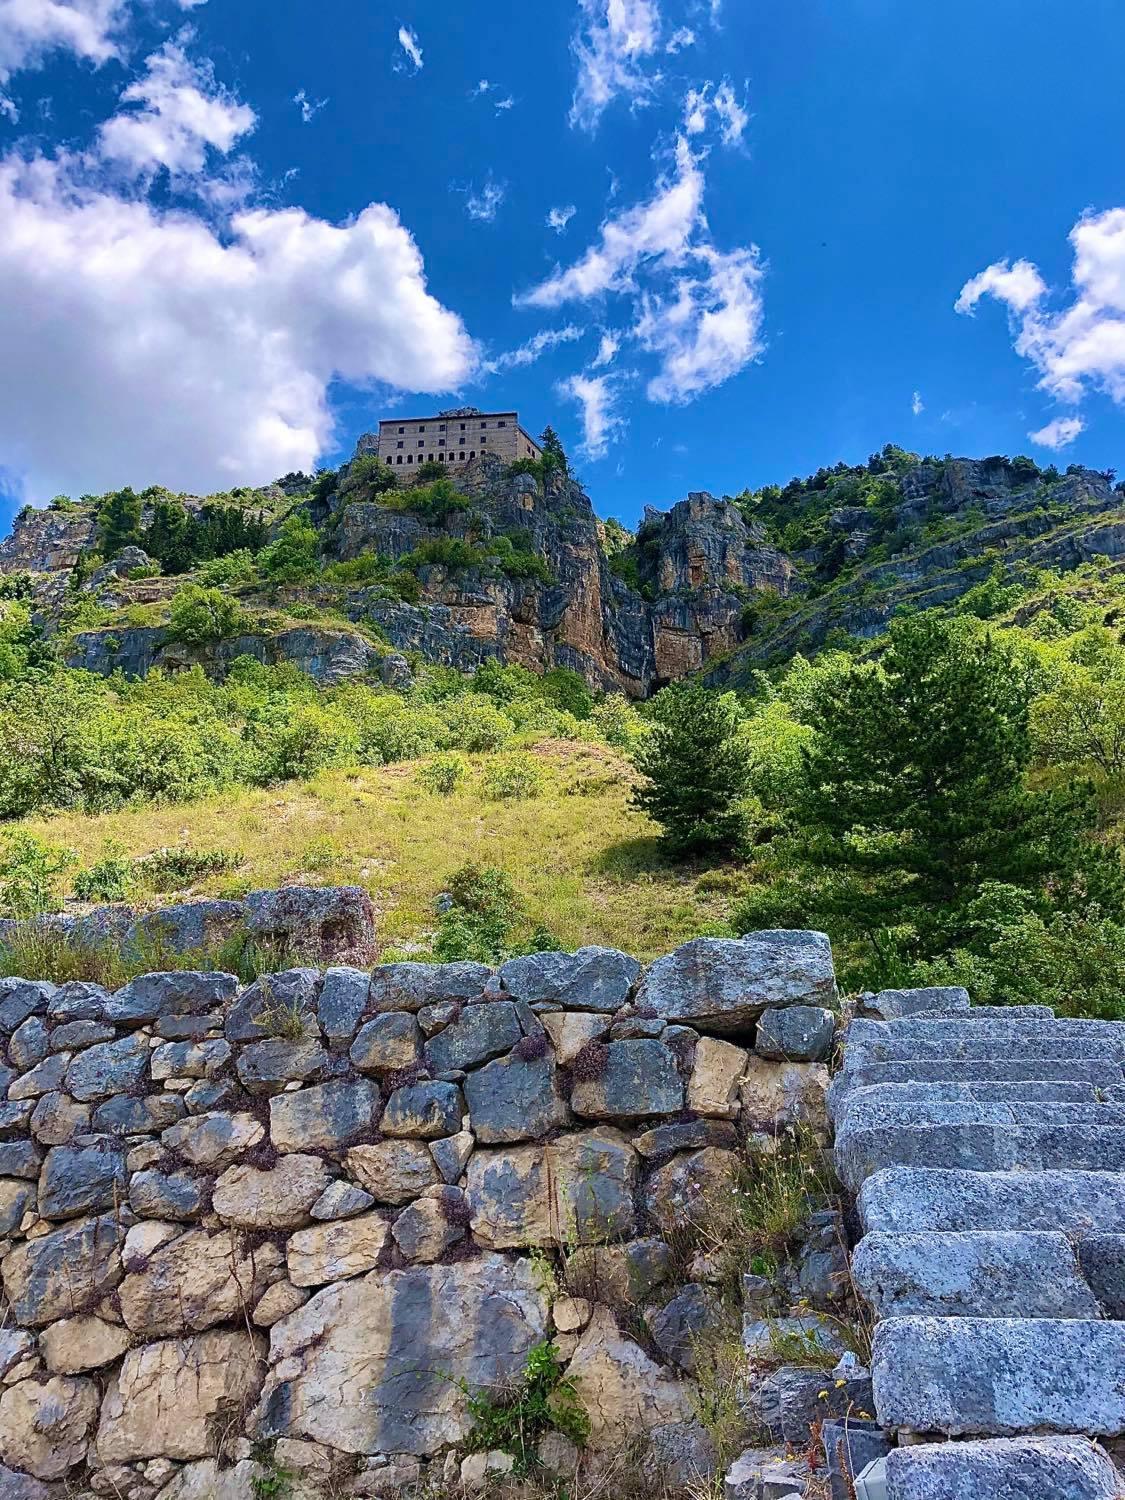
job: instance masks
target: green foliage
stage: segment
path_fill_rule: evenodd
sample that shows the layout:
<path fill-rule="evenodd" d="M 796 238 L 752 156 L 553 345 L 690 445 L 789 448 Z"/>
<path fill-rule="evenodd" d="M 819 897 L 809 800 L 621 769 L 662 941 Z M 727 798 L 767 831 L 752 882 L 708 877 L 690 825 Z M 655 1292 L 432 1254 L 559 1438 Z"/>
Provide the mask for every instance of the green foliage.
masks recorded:
<path fill-rule="evenodd" d="M 205 587 L 230 588 L 253 581 L 256 577 L 257 569 L 252 551 L 242 548 L 204 563 L 199 571 L 199 581 Z"/>
<path fill-rule="evenodd" d="M 568 457 L 558 435 L 552 426 L 548 425 L 540 435 L 539 444 L 543 455 L 542 462 L 544 478 L 555 471 L 565 477 L 569 477 L 571 471 Z"/>
<path fill-rule="evenodd" d="M 529 799 L 541 795 L 543 790 L 543 777 L 535 758 L 526 754 L 512 754 L 490 760 L 485 768 L 481 784 L 485 795 L 496 800 L 512 801 Z"/>
<path fill-rule="evenodd" d="M 426 791 L 442 796 L 450 796 L 462 787 L 468 776 L 468 765 L 463 756 L 453 753 L 435 755 L 420 766 L 417 775 L 418 782 Z"/>
<path fill-rule="evenodd" d="M 441 566 L 452 571 L 484 567 L 488 561 L 488 555 L 480 548 L 459 538 L 441 537 L 424 540 L 400 559 L 399 567 L 416 573 L 425 566 Z"/>
<path fill-rule="evenodd" d="M 447 471 L 444 464 L 437 460 L 428 460 L 419 464 L 414 471 L 415 478 L 422 484 L 429 484 L 435 481 L 449 482 L 446 478 Z"/>
<path fill-rule="evenodd" d="M 988 579 L 966 591 L 956 603 L 955 612 L 961 614 L 970 614 L 981 620 L 991 619 L 1008 611 L 1025 595 L 1025 589 L 1018 583 L 1005 583 L 1004 569 L 998 565 L 992 571 Z"/>
<path fill-rule="evenodd" d="M 220 589 L 190 584 L 180 588 L 172 598 L 169 619 L 169 633 L 172 638 L 188 644 L 203 644 L 219 641 L 237 634 L 243 625 L 243 613 L 237 602 Z"/>
<path fill-rule="evenodd" d="M 117 902 L 127 900 L 133 892 L 137 883 L 136 862 L 127 855 L 122 845 L 111 840 L 105 844 L 101 857 L 93 864 L 76 876 L 73 885 L 73 893 L 79 900 Z"/>
<path fill-rule="evenodd" d="M 259 553 L 258 566 L 264 577 L 276 584 L 305 581 L 317 571 L 318 536 L 314 527 L 301 515 L 292 512 L 282 523 L 276 539 Z"/>
<path fill-rule="evenodd" d="M 471 507 L 470 499 L 457 490 L 452 480 L 445 474 L 444 467 L 435 463 L 432 467 L 441 471 L 436 476 L 430 475 L 431 482 L 415 485 L 399 492 L 385 503 L 414 514 L 427 523 L 436 526 L 444 526 L 450 518 L 468 511 Z M 431 466 L 424 464 L 415 473 L 421 477 Z"/>
<path fill-rule="evenodd" d="M 440 907 L 438 925 L 432 952 L 438 961 L 470 961 L 498 963 L 518 954 L 554 950 L 559 946 L 552 935 L 532 925 L 509 876 L 498 867 L 469 864 L 462 867 L 452 876 Z"/>
<path fill-rule="evenodd" d="M 581 1449 L 590 1439 L 590 1423 L 573 1382 L 567 1378 L 557 1345 L 545 1340 L 530 1348 L 522 1375 L 512 1388 L 474 1392 L 466 1385 L 462 1385 L 473 1426 L 468 1442 L 472 1451 L 503 1451 L 513 1456 L 515 1476 L 524 1477 L 537 1469 L 536 1445 L 545 1432 L 557 1430 Z"/>
<path fill-rule="evenodd" d="M 112 560 L 125 546 L 141 544 L 142 501 L 130 487 L 108 494 L 101 504 L 98 515 L 99 546 L 104 558 Z"/>
<path fill-rule="evenodd" d="M 651 726 L 623 694 L 615 693 L 608 695 L 593 707 L 590 716 L 591 725 L 606 742 L 632 753 L 650 731 Z"/>
<path fill-rule="evenodd" d="M 393 468 L 381 460 L 376 453 L 361 454 L 349 464 L 346 476 L 340 487 L 340 492 L 343 496 L 355 498 L 358 492 L 371 496 L 387 493 L 397 488 L 397 480 Z"/>
<path fill-rule="evenodd" d="M 27 918 L 59 910 L 62 906 L 61 877 L 76 861 L 75 851 L 48 842 L 24 830 L 11 830 L 3 833 L 0 851 L 0 905 L 10 917 Z"/>
<path fill-rule="evenodd" d="M 632 802 L 661 826 L 663 841 L 672 853 L 727 852 L 737 847 L 744 833 L 745 817 L 741 803 L 749 788 L 751 763 L 740 735 L 741 716 L 734 695 L 720 695 L 691 680 L 665 687 L 652 702 L 653 731 L 639 746 L 634 760 L 642 778 Z"/>
<path fill-rule="evenodd" d="M 262 547 L 267 533 L 263 516 L 252 517 L 236 506 L 208 503 L 197 512 L 189 512 L 178 499 L 168 498 L 154 502 L 152 521 L 141 535 L 140 544 L 148 554 L 158 560 L 165 574 L 177 575 L 233 554 L 252 554 Z"/>

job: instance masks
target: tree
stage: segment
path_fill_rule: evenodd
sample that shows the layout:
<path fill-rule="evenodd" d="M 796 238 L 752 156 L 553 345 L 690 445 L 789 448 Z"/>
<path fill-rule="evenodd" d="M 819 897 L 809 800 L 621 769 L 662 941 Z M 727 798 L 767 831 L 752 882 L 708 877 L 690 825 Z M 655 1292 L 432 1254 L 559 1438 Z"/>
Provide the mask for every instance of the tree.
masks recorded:
<path fill-rule="evenodd" d="M 893 623 L 888 650 L 877 667 L 866 662 L 827 682 L 813 713 L 814 741 L 802 751 L 803 772 L 795 800 L 797 862 L 818 892 L 823 918 L 838 930 L 864 934 L 879 953 L 918 958 L 944 951 L 971 936 L 967 907 L 986 880 L 1030 891 L 1045 904 L 1048 879 L 1064 892 L 1081 872 L 1113 882 L 1107 865 L 1082 836 L 1095 818 L 1091 790 L 1078 782 L 1065 791 L 1028 789 L 1024 774 L 1032 756 L 1027 717 L 1034 679 L 1029 663 L 970 623 L 923 615 Z"/>
<path fill-rule="evenodd" d="M 141 544 L 141 501 L 130 486 L 109 495 L 99 511 L 99 535 L 101 552 L 107 560 L 111 559 L 127 546 Z"/>
<path fill-rule="evenodd" d="M 570 464 L 561 440 L 551 425 L 547 425 L 540 436 L 539 443 L 542 453 L 542 471 L 545 482 L 551 473 L 557 472 L 566 477 L 570 475 Z"/>
<path fill-rule="evenodd" d="M 296 582 L 309 577 L 315 570 L 317 561 L 318 537 L 315 529 L 302 515 L 290 514 L 283 522 L 276 538 L 260 555 L 259 562 L 262 572 L 274 583 Z"/>
<path fill-rule="evenodd" d="M 644 780 L 633 794 L 632 805 L 661 824 L 665 845 L 676 854 L 732 850 L 739 844 L 745 824 L 740 802 L 749 788 L 750 764 L 748 749 L 740 737 L 741 718 L 734 695 L 714 693 L 698 683 L 685 681 L 664 688 L 651 703 L 654 726 L 651 736 L 639 746 L 634 760 Z"/>
<path fill-rule="evenodd" d="M 219 589 L 188 584 L 178 590 L 171 602 L 169 627 L 173 638 L 189 644 L 201 644 L 225 639 L 237 633 L 242 619 L 242 612 L 237 602 Z"/>

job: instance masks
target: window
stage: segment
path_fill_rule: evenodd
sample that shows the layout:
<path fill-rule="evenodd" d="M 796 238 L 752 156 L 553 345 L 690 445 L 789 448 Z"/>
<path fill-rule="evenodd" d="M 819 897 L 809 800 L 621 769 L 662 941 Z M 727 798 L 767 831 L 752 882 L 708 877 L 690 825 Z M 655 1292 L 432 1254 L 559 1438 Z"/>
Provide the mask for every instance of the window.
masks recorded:
<path fill-rule="evenodd" d="M 404 447 L 404 441 L 400 440 L 396 442 L 396 447 L 400 449 Z"/>
<path fill-rule="evenodd" d="M 388 465 L 393 465 L 393 459 L 391 455 L 388 455 L 386 461 Z"/>
<path fill-rule="evenodd" d="M 469 453 L 470 460 L 475 459 L 476 455 L 475 449 Z"/>
<path fill-rule="evenodd" d="M 507 424 L 506 425 L 506 420 L 500 420 L 496 423 L 498 428 L 505 428 Z"/>
<path fill-rule="evenodd" d="M 417 429 L 419 433 L 424 433 L 426 429 L 424 424 L 420 424 Z"/>
<path fill-rule="evenodd" d="M 481 430 L 484 430 L 487 426 L 487 422 L 482 420 L 479 425 Z"/>
<path fill-rule="evenodd" d="M 405 428 L 401 425 L 398 429 L 399 434 L 403 434 L 405 432 Z"/>
<path fill-rule="evenodd" d="M 488 440 L 487 435 L 482 435 L 480 439 L 482 446 L 486 444 Z"/>
<path fill-rule="evenodd" d="M 446 432 L 447 428 L 445 423 L 441 423 L 438 428 L 439 432 Z"/>
<path fill-rule="evenodd" d="M 428 462 L 434 462 L 434 454 L 430 453 L 428 456 Z"/>
<path fill-rule="evenodd" d="M 439 438 L 438 443 L 439 447 L 444 447 L 446 444 L 446 438 Z"/>
<path fill-rule="evenodd" d="M 465 451 L 459 451 L 459 461 L 464 461 L 466 457 Z"/>
<path fill-rule="evenodd" d="M 399 454 L 396 461 L 399 466 L 403 463 L 403 455 Z"/>
<path fill-rule="evenodd" d="M 414 460 L 413 454 L 407 454 L 407 464 L 413 464 Z"/>
<path fill-rule="evenodd" d="M 464 422 L 460 422 L 460 430 L 465 432 L 467 424 Z"/>
<path fill-rule="evenodd" d="M 420 449 L 425 446 L 425 440 L 420 437 L 417 441 L 417 445 Z"/>

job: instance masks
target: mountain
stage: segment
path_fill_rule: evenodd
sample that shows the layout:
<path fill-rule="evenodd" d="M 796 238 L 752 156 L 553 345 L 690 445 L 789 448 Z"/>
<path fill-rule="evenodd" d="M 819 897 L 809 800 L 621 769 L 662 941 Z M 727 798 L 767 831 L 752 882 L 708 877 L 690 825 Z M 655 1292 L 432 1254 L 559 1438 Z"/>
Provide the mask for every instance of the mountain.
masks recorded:
<path fill-rule="evenodd" d="M 356 457 L 336 474 L 290 475 L 272 486 L 207 497 L 173 496 L 159 489 L 24 508 L 0 548 L 0 574 L 31 603 L 34 619 L 73 667 L 135 675 L 199 662 L 219 675 L 237 655 L 294 663 L 326 685 L 366 674 L 402 684 L 416 659 L 468 672 L 490 658 L 543 672 L 562 667 L 579 672 L 591 686 L 644 698 L 665 682 L 702 669 L 715 684 L 744 684 L 756 668 L 847 635 L 873 637 L 899 607 L 949 604 L 999 572 L 1016 577 L 1044 567 L 1067 572 L 1085 562 L 1116 568 L 1125 554 L 1125 506 L 1112 471 L 1041 469 L 1028 458 L 924 458 L 890 446 L 861 466 L 838 465 L 805 479 L 721 499 L 696 491 L 667 511 L 648 509 L 635 535 L 596 516 L 590 497 L 569 472 L 478 457 L 455 477 L 393 490 L 361 441 Z M 223 629 L 185 634 L 170 626 L 171 603 L 187 583 L 217 584 L 240 605 Z M 113 502 L 127 519 L 105 546 L 107 509 Z M 239 566 L 221 563 L 234 550 Z"/>

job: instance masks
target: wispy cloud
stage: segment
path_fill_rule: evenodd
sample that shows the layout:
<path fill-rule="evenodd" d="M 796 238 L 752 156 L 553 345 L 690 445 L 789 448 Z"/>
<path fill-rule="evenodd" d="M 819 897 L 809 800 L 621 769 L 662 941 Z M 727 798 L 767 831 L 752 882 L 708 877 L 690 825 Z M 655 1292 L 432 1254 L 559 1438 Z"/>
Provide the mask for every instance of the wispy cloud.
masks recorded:
<path fill-rule="evenodd" d="M 920 392 L 915 390 L 912 395 L 911 409 L 914 416 L 916 417 L 921 415 L 925 409 L 925 406 Z"/>
<path fill-rule="evenodd" d="M 398 42 L 404 55 L 396 60 L 395 66 L 397 70 L 404 71 L 408 68 L 414 72 L 420 71 L 424 66 L 422 49 L 417 35 L 412 28 L 400 26 L 398 30 Z"/>
<path fill-rule="evenodd" d="M 506 185 L 489 178 L 479 189 L 472 187 L 463 190 L 466 195 L 466 211 L 471 219 L 483 222 L 493 222 L 498 210 L 506 195 Z"/>
<path fill-rule="evenodd" d="M 0 91 L 0 117 L 5 117 L 13 124 L 19 123 L 20 113 L 13 99 L 2 91 Z"/>
<path fill-rule="evenodd" d="M 621 340 L 616 333 L 609 331 L 604 331 L 601 336 L 597 353 L 590 367 L 595 369 L 605 367 L 612 363 L 621 347 Z"/>
<path fill-rule="evenodd" d="M 712 114 L 715 117 L 723 144 L 732 146 L 740 144 L 750 118 L 748 110 L 739 101 L 730 80 L 724 80 L 717 88 L 710 81 L 689 90 L 684 103 L 684 129 L 689 136 L 701 134 L 708 128 Z"/>
<path fill-rule="evenodd" d="M 585 330 L 573 324 L 569 324 L 561 328 L 541 331 L 516 349 L 502 353 L 484 362 L 481 367 L 484 373 L 493 374 L 512 368 L 520 368 L 534 364 L 546 353 L 560 345 L 577 341 L 583 337 Z"/>
<path fill-rule="evenodd" d="M 469 91 L 469 98 L 474 99 L 492 96 L 492 104 L 496 113 L 502 113 L 511 109 L 516 103 L 514 96 L 510 95 L 495 97 L 500 91 L 501 86 L 483 77 L 474 88 Z"/>
<path fill-rule="evenodd" d="M 547 225 L 558 233 L 562 233 L 578 210 L 574 204 L 554 208 L 550 210 L 545 221 Z"/>
<path fill-rule="evenodd" d="M 679 27 L 669 38 L 664 49 L 667 54 L 674 55 L 683 50 L 696 44 L 696 37 L 694 31 L 687 27 Z"/>
<path fill-rule="evenodd" d="M 293 97 L 293 103 L 298 106 L 304 123 L 310 123 L 314 116 L 324 108 L 328 102 L 328 98 L 313 100 L 308 97 L 306 90 L 302 88 Z"/>
<path fill-rule="evenodd" d="M 1057 418 L 1040 429 L 1027 433 L 1030 440 L 1037 445 L 1055 451 L 1059 451 L 1073 443 L 1085 429 L 1086 423 L 1079 417 Z"/>
<path fill-rule="evenodd" d="M 644 64 L 660 50 L 662 22 L 657 0 L 579 0 L 582 22 L 572 41 L 572 49 L 578 61 L 578 75 L 570 113 L 571 124 L 587 130 L 595 130 L 605 110 L 619 94 L 628 97 L 634 105 L 644 102 L 660 81 L 660 72 L 648 73 Z"/>
<path fill-rule="evenodd" d="M 597 459 L 605 456 L 610 444 L 624 429 L 624 420 L 619 410 L 615 390 L 608 375 L 592 376 L 576 374 L 558 383 L 556 389 L 561 398 L 575 401 L 580 406 L 583 425 L 582 451 L 590 458 Z"/>

